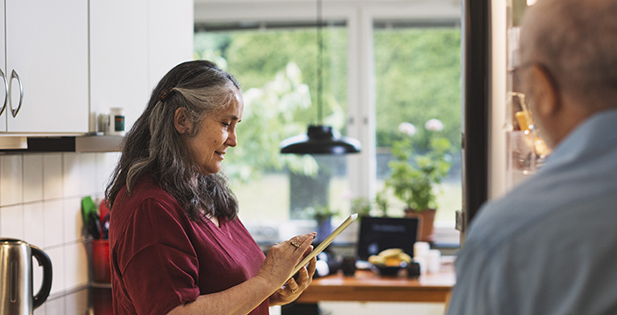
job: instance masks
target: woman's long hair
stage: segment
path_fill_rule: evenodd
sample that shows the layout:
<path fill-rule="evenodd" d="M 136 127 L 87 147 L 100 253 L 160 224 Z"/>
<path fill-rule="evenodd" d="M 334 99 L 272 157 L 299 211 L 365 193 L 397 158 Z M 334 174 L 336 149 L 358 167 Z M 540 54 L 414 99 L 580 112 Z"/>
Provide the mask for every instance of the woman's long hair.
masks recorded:
<path fill-rule="evenodd" d="M 181 63 L 168 72 L 161 80 L 153 91 L 147 107 L 123 140 L 122 155 L 106 189 L 106 200 L 111 209 L 122 187 L 126 185 L 129 196 L 138 180 L 146 174 L 152 176 L 157 183 L 174 197 L 184 209 L 190 219 L 197 221 L 204 216 L 219 216 L 234 219 L 238 213 L 237 199 L 228 187 L 226 178 L 221 174 L 202 175 L 191 159 L 174 125 L 174 115 L 177 109 L 183 107 L 187 109 L 189 119 L 194 127 L 189 137 L 197 135 L 200 124 L 208 114 L 229 105 L 240 88 L 238 83 L 232 75 L 221 70 L 212 62 L 200 60 Z"/>

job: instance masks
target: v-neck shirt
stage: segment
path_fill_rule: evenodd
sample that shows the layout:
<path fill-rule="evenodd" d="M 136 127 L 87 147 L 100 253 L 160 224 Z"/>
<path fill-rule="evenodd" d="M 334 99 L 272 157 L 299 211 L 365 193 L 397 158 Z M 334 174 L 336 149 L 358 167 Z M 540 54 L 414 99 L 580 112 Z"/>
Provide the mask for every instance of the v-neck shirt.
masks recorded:
<path fill-rule="evenodd" d="M 113 301 L 115 314 L 164 314 L 181 304 L 193 301 L 200 295 L 223 291 L 241 283 L 255 276 L 265 258 L 264 254 L 239 219 L 219 218 L 219 226 L 205 217 L 197 222 L 189 219 L 180 205 L 171 195 L 162 189 L 151 179 L 147 177 L 136 184 L 130 196 L 126 193 L 126 187 L 121 190 L 111 211 L 110 232 L 110 252 L 112 268 L 112 281 Z M 268 301 L 267 299 L 249 314 L 268 314 Z"/>

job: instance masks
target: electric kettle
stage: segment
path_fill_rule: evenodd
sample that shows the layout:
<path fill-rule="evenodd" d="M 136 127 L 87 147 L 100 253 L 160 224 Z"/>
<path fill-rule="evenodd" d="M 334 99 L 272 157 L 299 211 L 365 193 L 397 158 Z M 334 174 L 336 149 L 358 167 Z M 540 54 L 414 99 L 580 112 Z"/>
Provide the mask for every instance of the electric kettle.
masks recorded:
<path fill-rule="evenodd" d="M 32 315 L 34 309 L 42 305 L 47 298 L 50 292 L 52 280 L 52 265 L 49 256 L 37 247 L 30 245 L 24 241 L 15 239 L 4 238 L 0 240 L 0 315 Z M 33 296 L 33 274 L 32 257 L 35 257 L 39 264 L 43 269 L 43 279 L 41 287 L 37 294 Z"/>

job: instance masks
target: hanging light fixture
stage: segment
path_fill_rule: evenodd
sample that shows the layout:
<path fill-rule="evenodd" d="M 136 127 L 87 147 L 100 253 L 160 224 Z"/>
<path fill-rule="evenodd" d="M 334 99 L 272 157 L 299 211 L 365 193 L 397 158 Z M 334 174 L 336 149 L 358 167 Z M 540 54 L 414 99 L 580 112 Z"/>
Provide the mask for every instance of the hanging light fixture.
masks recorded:
<path fill-rule="evenodd" d="M 317 0 L 317 32 L 318 54 L 318 83 L 317 98 L 319 125 L 309 125 L 307 133 L 289 138 L 284 140 L 280 143 L 281 153 L 306 154 L 337 154 L 358 153 L 361 149 L 361 145 L 359 141 L 353 138 L 342 136 L 331 127 L 322 124 L 322 88 L 323 50 L 322 27 L 322 0 Z"/>

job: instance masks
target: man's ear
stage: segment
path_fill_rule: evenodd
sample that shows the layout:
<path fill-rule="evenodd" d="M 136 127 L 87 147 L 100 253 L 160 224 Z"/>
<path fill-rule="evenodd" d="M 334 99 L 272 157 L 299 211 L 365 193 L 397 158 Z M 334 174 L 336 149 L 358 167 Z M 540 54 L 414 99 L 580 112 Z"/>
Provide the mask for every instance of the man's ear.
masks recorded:
<path fill-rule="evenodd" d="M 175 111 L 174 116 L 174 125 L 176 130 L 181 134 L 185 134 L 189 133 L 192 128 L 192 124 L 189 118 L 188 117 L 188 113 L 186 108 L 184 107 L 180 107 Z"/>
<path fill-rule="evenodd" d="M 539 115 L 543 117 L 547 117 L 553 116 L 558 113 L 562 106 L 559 97 L 557 86 L 548 70 L 539 65 L 535 65 L 530 68 L 531 74 L 529 77 L 532 81 L 530 83 L 534 91 L 534 106 L 533 110 Z"/>

